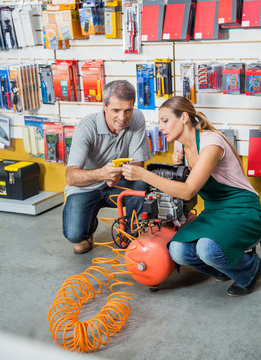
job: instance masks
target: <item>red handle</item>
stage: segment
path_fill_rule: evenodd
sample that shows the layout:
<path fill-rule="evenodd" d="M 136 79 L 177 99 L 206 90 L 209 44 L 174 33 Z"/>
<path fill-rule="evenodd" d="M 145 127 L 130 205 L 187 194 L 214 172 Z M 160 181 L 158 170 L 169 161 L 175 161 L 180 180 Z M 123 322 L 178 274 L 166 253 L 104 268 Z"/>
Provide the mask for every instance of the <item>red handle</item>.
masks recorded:
<path fill-rule="evenodd" d="M 118 214 L 119 218 L 121 218 L 125 215 L 123 213 L 122 198 L 125 196 L 130 196 L 128 195 L 135 196 L 139 196 L 144 197 L 146 196 L 146 192 L 145 191 L 131 190 L 125 190 L 119 194 L 117 200 Z M 125 224 L 121 222 L 120 223 L 120 229 L 123 230 L 125 229 Z"/>

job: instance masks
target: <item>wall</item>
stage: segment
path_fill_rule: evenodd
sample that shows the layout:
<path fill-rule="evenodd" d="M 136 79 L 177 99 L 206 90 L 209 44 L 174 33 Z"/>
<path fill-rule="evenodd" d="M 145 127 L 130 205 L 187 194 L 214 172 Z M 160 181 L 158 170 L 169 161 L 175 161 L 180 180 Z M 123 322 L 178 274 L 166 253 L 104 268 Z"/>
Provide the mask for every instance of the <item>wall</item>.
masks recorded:
<path fill-rule="evenodd" d="M 136 64 L 146 62 L 153 63 L 155 58 L 172 58 L 174 94 L 181 95 L 180 63 L 192 61 L 197 64 L 202 62 L 217 61 L 224 64 L 230 62 L 241 62 L 250 63 L 260 60 L 261 48 L 261 29 L 230 29 L 228 40 L 179 42 L 143 43 L 141 53 L 136 55 L 123 53 L 122 39 L 107 39 L 102 35 L 91 36 L 89 40 L 71 40 L 71 49 L 56 51 L 42 49 L 42 33 L 41 16 L 36 15 L 34 19 L 38 26 L 39 46 L 0 52 L 0 61 L 11 61 L 19 59 L 23 61 L 34 61 L 38 63 L 51 63 L 58 59 L 79 59 L 79 67 L 83 64 L 85 59 L 96 58 L 105 60 L 105 69 L 106 83 L 119 78 L 128 80 L 136 86 Z M 261 97 L 241 95 L 227 95 L 201 92 L 197 94 L 197 100 L 196 109 L 205 113 L 216 128 L 235 128 L 237 139 L 237 146 L 239 153 L 243 158 L 244 168 L 247 168 L 248 140 L 249 129 L 259 128 L 261 124 Z M 54 105 L 43 105 L 37 113 L 42 116 L 51 116 L 64 123 L 76 123 L 84 116 L 89 113 L 95 112 L 101 108 L 101 103 L 88 104 L 81 102 L 76 103 L 64 102 L 58 102 Z M 65 167 L 60 164 L 52 164 L 36 159 L 40 163 L 42 174 L 40 185 L 42 189 L 57 191 L 63 190 L 65 183 Z M 6 112 L 12 116 L 12 123 L 11 134 L 15 139 L 13 151 L 0 151 L 0 158 L 23 159 L 32 159 L 27 156 L 23 148 L 22 137 L 23 115 Z M 164 100 L 156 99 L 156 111 L 143 110 L 147 123 L 157 123 L 158 108 Z M 153 157 L 153 161 L 170 162 L 173 148 L 171 145 L 168 154 L 159 154 Z M 261 194 L 261 178 L 252 178 L 251 182 Z"/>

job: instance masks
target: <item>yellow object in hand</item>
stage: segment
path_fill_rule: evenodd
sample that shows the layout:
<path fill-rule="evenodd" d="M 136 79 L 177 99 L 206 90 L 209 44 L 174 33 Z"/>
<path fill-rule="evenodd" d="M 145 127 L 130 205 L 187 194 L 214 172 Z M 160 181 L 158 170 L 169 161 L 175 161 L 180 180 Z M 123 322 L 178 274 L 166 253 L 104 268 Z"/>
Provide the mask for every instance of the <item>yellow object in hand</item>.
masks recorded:
<path fill-rule="evenodd" d="M 127 163 L 133 160 L 132 158 L 120 158 L 118 159 L 112 160 L 113 164 L 113 167 L 120 167 L 125 163 Z"/>

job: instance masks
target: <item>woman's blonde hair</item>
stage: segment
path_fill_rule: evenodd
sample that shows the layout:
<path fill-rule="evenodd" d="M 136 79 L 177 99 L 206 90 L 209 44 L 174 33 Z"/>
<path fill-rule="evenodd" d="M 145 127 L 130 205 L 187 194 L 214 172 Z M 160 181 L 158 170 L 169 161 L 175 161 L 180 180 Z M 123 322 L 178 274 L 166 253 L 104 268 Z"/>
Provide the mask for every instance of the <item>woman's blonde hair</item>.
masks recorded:
<path fill-rule="evenodd" d="M 167 108 L 172 111 L 174 115 L 175 115 L 179 118 L 182 114 L 184 112 L 188 113 L 191 125 L 201 132 L 206 131 L 212 131 L 219 134 L 229 145 L 238 160 L 240 165 L 243 171 L 241 160 L 235 148 L 225 135 L 221 132 L 216 129 L 209 121 L 207 117 L 201 112 L 197 112 L 194 107 L 192 103 L 187 99 L 181 96 L 174 96 L 163 103 L 159 108 Z"/>

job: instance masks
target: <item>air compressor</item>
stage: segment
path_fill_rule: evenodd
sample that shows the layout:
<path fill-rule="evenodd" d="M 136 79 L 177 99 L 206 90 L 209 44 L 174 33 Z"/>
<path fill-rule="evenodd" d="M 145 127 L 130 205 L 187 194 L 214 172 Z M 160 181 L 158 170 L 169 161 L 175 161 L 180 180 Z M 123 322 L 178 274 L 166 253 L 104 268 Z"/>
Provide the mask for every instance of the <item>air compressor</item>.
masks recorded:
<path fill-rule="evenodd" d="M 167 248 L 167 244 L 181 227 L 191 221 L 196 217 L 196 213 L 191 211 L 195 206 L 197 202 L 197 197 L 192 198 L 189 202 L 170 196 L 151 186 L 148 193 L 142 191 L 126 190 L 119 195 L 117 200 L 118 218 L 112 226 L 112 237 L 116 245 L 122 249 L 126 249 L 125 258 L 125 265 L 133 279 L 142 284 L 148 286 L 151 291 L 156 291 L 158 287 L 174 270 L 176 266 L 170 256 Z M 172 180 L 185 182 L 189 174 L 189 170 L 187 166 L 180 166 L 169 164 L 152 163 L 147 166 L 147 170 L 151 171 L 162 177 Z M 142 212 L 137 222 L 138 226 L 131 226 L 124 215 L 123 211 L 122 200 L 124 196 L 142 196 L 145 198 Z M 137 239 L 134 238 L 140 235 Z"/>

